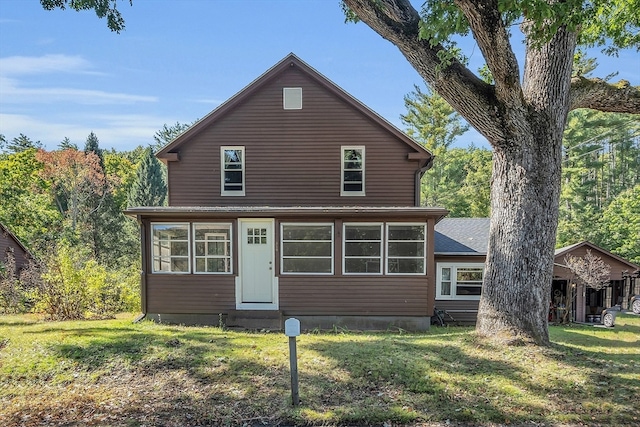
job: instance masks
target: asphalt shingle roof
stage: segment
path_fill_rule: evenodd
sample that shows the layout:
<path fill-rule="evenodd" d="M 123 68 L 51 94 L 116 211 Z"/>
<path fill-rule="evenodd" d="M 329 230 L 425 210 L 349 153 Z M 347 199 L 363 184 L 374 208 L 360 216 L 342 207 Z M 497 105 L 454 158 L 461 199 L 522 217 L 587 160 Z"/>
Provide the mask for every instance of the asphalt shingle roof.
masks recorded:
<path fill-rule="evenodd" d="M 435 254 L 486 255 L 489 241 L 489 218 L 444 218 L 435 225 Z"/>

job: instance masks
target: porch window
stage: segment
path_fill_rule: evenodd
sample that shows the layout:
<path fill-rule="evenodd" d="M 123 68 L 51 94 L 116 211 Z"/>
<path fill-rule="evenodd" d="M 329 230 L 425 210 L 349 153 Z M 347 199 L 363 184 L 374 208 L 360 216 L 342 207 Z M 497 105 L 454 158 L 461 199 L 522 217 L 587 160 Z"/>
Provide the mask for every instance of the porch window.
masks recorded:
<path fill-rule="evenodd" d="M 365 196 L 365 146 L 341 146 L 342 155 L 341 170 L 341 196 Z"/>
<path fill-rule="evenodd" d="M 245 196 L 245 148 L 242 146 L 223 146 L 221 149 L 221 196 Z"/>
<path fill-rule="evenodd" d="M 190 273 L 189 227 L 188 223 L 156 223 L 151 224 L 152 236 L 152 268 L 154 273 Z"/>
<path fill-rule="evenodd" d="M 195 273 L 232 273 L 232 253 L 231 224 L 201 223 L 193 223 Z"/>
<path fill-rule="evenodd" d="M 294 223 L 282 223 L 281 228 L 281 274 L 333 274 L 334 255 L 333 248 L 333 224 L 327 223 L 313 223 L 308 224 Z"/>
<path fill-rule="evenodd" d="M 344 274 L 382 274 L 382 243 L 383 229 L 381 223 L 357 223 L 357 224 L 344 224 L 343 269 Z"/>
<path fill-rule="evenodd" d="M 438 263 L 436 279 L 436 299 L 443 299 L 479 300 L 481 294 L 484 269 L 484 264 L 480 263 L 464 263 L 460 264 Z"/>
<path fill-rule="evenodd" d="M 426 224 L 387 224 L 387 274 L 405 274 L 422 275 L 426 273 Z"/>

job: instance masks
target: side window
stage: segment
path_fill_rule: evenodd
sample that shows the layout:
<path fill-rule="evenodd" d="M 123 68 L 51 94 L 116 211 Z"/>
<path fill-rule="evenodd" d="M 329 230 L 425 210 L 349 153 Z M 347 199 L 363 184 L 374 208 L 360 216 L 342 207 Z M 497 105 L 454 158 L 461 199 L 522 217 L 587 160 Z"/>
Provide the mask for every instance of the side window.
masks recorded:
<path fill-rule="evenodd" d="M 243 146 L 223 146 L 221 149 L 221 196 L 245 196 L 245 150 Z"/>
<path fill-rule="evenodd" d="M 185 223 L 177 223 L 173 224 L 163 223 L 151 223 L 152 239 L 152 269 L 154 273 L 190 273 L 189 233 L 189 224 Z"/>
<path fill-rule="evenodd" d="M 383 228 L 381 223 L 373 224 L 367 223 L 359 224 L 353 223 L 344 225 L 343 272 L 346 274 L 382 274 L 382 246 Z"/>
<path fill-rule="evenodd" d="M 232 269 L 231 224 L 199 223 L 193 223 L 195 273 L 231 273 Z"/>
<path fill-rule="evenodd" d="M 426 224 L 387 224 L 387 274 L 408 274 L 421 275 L 426 273 Z"/>
<path fill-rule="evenodd" d="M 333 224 L 312 224 L 282 223 L 281 228 L 281 274 L 333 274 Z"/>
<path fill-rule="evenodd" d="M 365 196 L 365 146 L 343 146 L 341 149 L 342 162 L 341 160 L 341 196 Z"/>
<path fill-rule="evenodd" d="M 478 300 L 481 294 L 484 271 L 484 264 L 480 263 L 464 263 L 458 264 L 438 263 L 437 267 L 436 284 L 436 299 L 445 299 Z"/>

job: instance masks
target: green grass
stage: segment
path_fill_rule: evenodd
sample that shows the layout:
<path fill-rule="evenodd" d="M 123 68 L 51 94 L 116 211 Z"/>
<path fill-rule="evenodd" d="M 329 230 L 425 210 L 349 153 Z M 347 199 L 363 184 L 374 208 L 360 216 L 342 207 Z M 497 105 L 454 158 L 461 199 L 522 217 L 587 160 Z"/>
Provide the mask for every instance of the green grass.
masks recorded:
<path fill-rule="evenodd" d="M 620 315 L 614 329 L 576 325 L 550 327 L 553 344 L 549 349 L 528 346 L 496 347 L 477 339 L 470 328 L 434 328 L 431 332 L 420 334 L 336 332 L 303 334 L 298 341 L 301 406 L 291 407 L 287 337 L 280 333 L 254 333 L 227 331 L 216 328 L 168 326 L 144 322 L 133 324 L 130 315 L 107 321 L 43 322 L 33 316 L 0 316 L 0 426 L 78 425 L 120 426 L 249 425 L 378 425 L 422 423 L 516 424 L 636 425 L 640 424 L 640 316 Z"/>

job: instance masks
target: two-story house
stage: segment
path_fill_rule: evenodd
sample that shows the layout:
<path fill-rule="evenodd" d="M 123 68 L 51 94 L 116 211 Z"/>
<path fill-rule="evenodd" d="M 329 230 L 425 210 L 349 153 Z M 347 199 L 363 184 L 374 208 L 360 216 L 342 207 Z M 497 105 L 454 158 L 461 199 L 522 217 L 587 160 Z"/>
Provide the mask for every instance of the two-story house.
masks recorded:
<path fill-rule="evenodd" d="M 279 324 L 284 317 L 299 317 L 303 328 L 339 326 L 382 329 L 400 327 L 414 330 L 427 329 L 432 315 L 435 296 L 434 226 L 447 212 L 444 208 L 419 207 L 420 179 L 434 161 L 430 152 L 291 53 L 156 154 L 168 167 L 169 207 L 136 207 L 126 211 L 141 222 L 143 312 L 150 318 L 188 323 L 217 323 L 221 319 L 232 325 L 245 325 Z"/>

